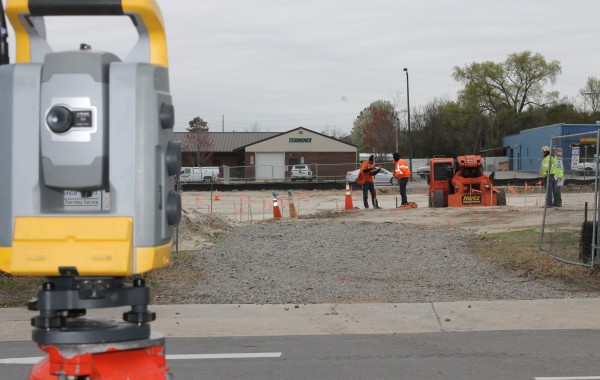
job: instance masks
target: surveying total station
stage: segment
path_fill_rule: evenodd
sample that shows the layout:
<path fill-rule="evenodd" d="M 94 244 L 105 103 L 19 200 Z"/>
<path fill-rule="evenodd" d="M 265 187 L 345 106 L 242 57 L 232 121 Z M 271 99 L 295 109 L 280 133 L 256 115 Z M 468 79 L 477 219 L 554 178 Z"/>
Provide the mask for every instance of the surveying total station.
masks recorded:
<path fill-rule="evenodd" d="M 163 379 L 171 377 L 165 360 L 163 335 L 150 332 L 149 324 L 156 316 L 148 310 L 149 292 L 142 278 L 134 276 L 165 266 L 170 260 L 173 230 L 180 220 L 181 202 L 174 185 L 181 166 L 181 146 L 170 141 L 174 124 L 174 110 L 169 90 L 166 40 L 161 13 L 155 0 L 8 0 L 5 11 L 16 35 L 15 63 L 9 64 L 4 11 L 0 36 L 0 210 L 0 270 L 14 276 L 40 276 L 48 278 L 28 307 L 40 314 L 32 318 L 33 339 L 48 355 L 31 370 L 30 379 Z M 98 51 L 84 43 L 74 51 L 53 52 L 46 39 L 44 18 L 51 16 L 104 16 L 129 16 L 138 34 L 138 41 L 123 60 L 111 53 Z M 128 307 L 121 322 L 84 318 L 87 309 Z"/>

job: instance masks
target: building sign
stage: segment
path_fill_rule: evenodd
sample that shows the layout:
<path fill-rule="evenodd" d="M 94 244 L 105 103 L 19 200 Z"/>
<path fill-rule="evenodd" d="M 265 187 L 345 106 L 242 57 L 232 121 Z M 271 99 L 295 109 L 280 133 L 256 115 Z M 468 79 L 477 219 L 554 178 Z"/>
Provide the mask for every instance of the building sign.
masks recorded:
<path fill-rule="evenodd" d="M 467 194 L 462 196 L 462 204 L 464 205 L 477 204 L 481 204 L 482 202 L 482 198 L 481 194 Z"/>
<path fill-rule="evenodd" d="M 580 147 L 575 147 L 575 146 L 571 148 L 572 159 L 571 164 L 571 168 L 572 170 L 576 169 L 579 163 L 580 155 Z"/>
<path fill-rule="evenodd" d="M 290 137 L 288 142 L 291 143 L 310 143 L 312 142 L 312 138 L 296 138 Z"/>

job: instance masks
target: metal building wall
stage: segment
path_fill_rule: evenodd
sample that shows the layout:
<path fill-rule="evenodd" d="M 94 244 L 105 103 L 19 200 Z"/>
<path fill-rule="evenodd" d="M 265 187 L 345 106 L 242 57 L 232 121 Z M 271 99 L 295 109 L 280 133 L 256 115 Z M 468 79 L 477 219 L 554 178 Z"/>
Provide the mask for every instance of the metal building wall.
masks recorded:
<path fill-rule="evenodd" d="M 545 145 L 550 145 L 553 136 L 557 136 L 590 132 L 600 129 L 600 125 L 592 124 L 557 124 L 553 125 L 530 129 L 522 131 L 518 134 L 503 137 L 503 145 L 508 147 L 507 154 L 510 170 L 529 171 L 533 172 L 538 171 L 542 158 L 541 151 L 541 147 Z M 566 162 L 571 162 L 571 146 L 561 146 L 564 152 L 564 158 Z"/>

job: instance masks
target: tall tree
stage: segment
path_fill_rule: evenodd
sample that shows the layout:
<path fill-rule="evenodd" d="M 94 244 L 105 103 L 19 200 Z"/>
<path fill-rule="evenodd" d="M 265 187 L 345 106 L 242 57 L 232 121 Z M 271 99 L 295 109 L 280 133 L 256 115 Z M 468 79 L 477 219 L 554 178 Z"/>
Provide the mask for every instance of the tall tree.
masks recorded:
<path fill-rule="evenodd" d="M 481 63 L 472 63 L 463 67 L 454 67 L 453 78 L 465 86 L 460 92 L 461 101 L 468 103 L 476 103 L 482 111 L 497 114 L 504 109 L 510 110 L 517 115 L 530 106 L 544 106 L 556 101 L 559 93 L 545 91 L 545 86 L 549 83 L 554 84 L 561 71 L 561 64 L 557 61 L 548 61 L 539 53 L 534 54 L 529 51 L 510 54 L 504 62 L 498 63 L 488 61 Z"/>
<path fill-rule="evenodd" d="M 209 129 L 206 121 L 199 117 L 195 117 L 188 123 L 189 125 L 187 129 L 188 132 L 184 138 L 182 150 L 188 157 L 184 161 L 189 162 L 193 162 L 196 167 L 204 166 L 212 164 L 210 161 L 213 155 L 212 150 L 213 145 L 209 133 L 208 134 Z"/>
<path fill-rule="evenodd" d="M 460 103 L 453 101 L 436 99 L 416 111 L 413 123 L 414 127 L 412 136 L 413 152 L 416 156 L 429 157 L 436 155 L 442 155 L 450 157 L 466 154 L 478 154 L 493 137 L 488 118 L 476 109 L 471 109 Z"/>
<path fill-rule="evenodd" d="M 514 119 L 519 130 L 529 129 L 542 126 L 563 123 L 583 124 L 587 123 L 594 122 L 593 117 L 577 109 L 574 104 L 563 99 L 559 102 L 546 107 L 541 107 L 531 108 L 520 114 Z"/>
<path fill-rule="evenodd" d="M 585 106 L 586 104 L 585 110 L 589 106 L 592 114 L 597 114 L 600 110 L 600 79 L 591 75 L 587 80 L 585 87 L 579 90 L 579 94 L 583 97 Z"/>
<path fill-rule="evenodd" d="M 359 114 L 354 122 L 352 133 L 352 139 L 361 152 L 375 152 L 381 155 L 395 151 L 398 134 L 399 119 L 393 106 L 389 101 L 377 100 Z"/>
<path fill-rule="evenodd" d="M 187 131 L 190 132 L 208 132 L 209 129 L 206 121 L 199 117 L 196 117 L 192 119 L 192 120 L 188 122 L 189 127 L 188 125 Z"/>

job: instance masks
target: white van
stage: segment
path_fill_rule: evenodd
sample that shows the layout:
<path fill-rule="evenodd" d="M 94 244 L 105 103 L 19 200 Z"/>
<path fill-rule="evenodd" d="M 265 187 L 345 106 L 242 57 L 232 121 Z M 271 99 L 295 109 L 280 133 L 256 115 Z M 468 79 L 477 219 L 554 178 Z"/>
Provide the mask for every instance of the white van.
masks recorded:
<path fill-rule="evenodd" d="M 214 182 L 218 181 L 220 177 L 219 172 L 219 167 L 182 167 L 180 175 L 180 182 L 185 183 L 210 182 Z"/>

